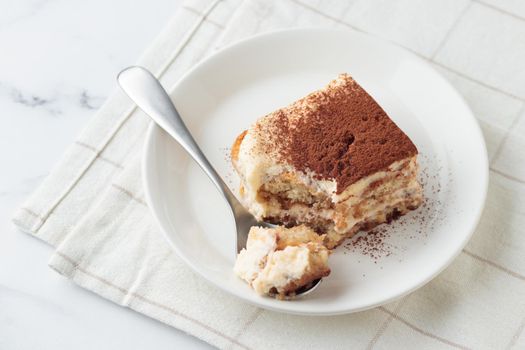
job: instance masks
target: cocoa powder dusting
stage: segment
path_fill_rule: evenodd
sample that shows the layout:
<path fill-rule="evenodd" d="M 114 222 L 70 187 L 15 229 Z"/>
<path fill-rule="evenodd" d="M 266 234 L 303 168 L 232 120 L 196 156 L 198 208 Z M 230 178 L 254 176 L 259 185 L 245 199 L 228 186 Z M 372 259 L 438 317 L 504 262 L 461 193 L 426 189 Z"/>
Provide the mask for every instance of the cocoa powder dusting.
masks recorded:
<path fill-rule="evenodd" d="M 343 246 L 350 252 L 358 252 L 368 257 L 376 263 L 382 258 L 390 256 L 394 251 L 396 247 L 389 244 L 387 240 L 390 236 L 390 232 L 387 227 L 384 225 L 376 228 L 368 232 L 353 238 L 352 240 Z"/>
<path fill-rule="evenodd" d="M 386 168 L 394 162 L 417 154 L 417 148 L 406 135 L 388 116 L 372 97 L 347 74 L 342 74 L 325 88 L 309 95 L 267 116 L 268 125 L 258 130 L 265 133 L 266 152 L 273 152 L 283 160 L 290 163 L 297 169 L 304 172 L 313 171 L 319 179 L 334 179 L 337 183 L 337 193 L 341 193 L 347 187 L 361 178 Z"/>

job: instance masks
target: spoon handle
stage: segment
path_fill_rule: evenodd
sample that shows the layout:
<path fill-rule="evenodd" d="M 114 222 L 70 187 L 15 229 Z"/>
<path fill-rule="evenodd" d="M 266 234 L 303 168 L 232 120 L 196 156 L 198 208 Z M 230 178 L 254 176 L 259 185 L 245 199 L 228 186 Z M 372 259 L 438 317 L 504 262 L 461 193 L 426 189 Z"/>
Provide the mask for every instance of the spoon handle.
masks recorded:
<path fill-rule="evenodd" d="M 137 66 L 132 66 L 119 73 L 117 79 L 121 87 L 131 99 L 165 131 L 173 137 L 187 152 L 205 172 L 228 202 L 233 209 L 240 205 L 238 201 L 231 191 L 221 178 L 205 156 L 195 141 L 176 109 L 167 93 L 156 78 L 145 68 Z"/>

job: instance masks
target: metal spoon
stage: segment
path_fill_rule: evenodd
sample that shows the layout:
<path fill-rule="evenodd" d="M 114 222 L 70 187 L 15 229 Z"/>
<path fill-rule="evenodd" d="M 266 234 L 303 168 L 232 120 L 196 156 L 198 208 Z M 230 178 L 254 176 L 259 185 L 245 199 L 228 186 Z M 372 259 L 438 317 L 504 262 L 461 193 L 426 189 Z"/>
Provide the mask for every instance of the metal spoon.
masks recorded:
<path fill-rule="evenodd" d="M 243 207 L 206 158 L 193 138 L 176 109 L 167 93 L 156 78 L 145 68 L 137 66 L 132 66 L 121 71 L 117 78 L 119 84 L 129 97 L 159 126 L 177 141 L 182 147 L 205 172 L 229 204 L 234 216 L 237 234 L 237 254 L 246 246 L 249 229 L 253 226 L 273 227 L 270 224 L 258 221 Z M 321 278 L 298 290 L 294 297 L 303 296 L 314 290 L 320 284 Z"/>

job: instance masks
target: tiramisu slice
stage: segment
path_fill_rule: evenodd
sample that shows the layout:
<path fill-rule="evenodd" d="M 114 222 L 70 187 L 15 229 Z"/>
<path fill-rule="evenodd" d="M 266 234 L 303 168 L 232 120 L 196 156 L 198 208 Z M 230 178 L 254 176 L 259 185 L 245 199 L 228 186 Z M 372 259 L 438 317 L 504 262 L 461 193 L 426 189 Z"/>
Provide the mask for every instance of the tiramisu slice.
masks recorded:
<path fill-rule="evenodd" d="M 329 275 L 328 259 L 329 251 L 323 244 L 323 237 L 306 226 L 297 226 L 289 229 L 279 226 L 275 228 L 252 227 L 247 240 L 247 247 L 240 252 L 235 263 L 234 272 L 241 278 L 248 282 L 253 289 L 261 295 L 272 294 L 282 298 L 291 295 L 300 288 L 318 279 Z"/>
<path fill-rule="evenodd" d="M 347 74 L 342 74 L 324 88 L 305 97 L 260 119 L 237 138 L 232 150 L 232 162 L 241 179 L 241 196 L 246 207 L 259 219 L 288 226 L 306 224 L 320 234 L 325 234 L 326 245 L 331 249 L 361 229 L 367 230 L 418 207 L 422 201 L 422 190 L 417 178 L 417 149 L 408 137 L 389 117 L 370 95 Z"/>

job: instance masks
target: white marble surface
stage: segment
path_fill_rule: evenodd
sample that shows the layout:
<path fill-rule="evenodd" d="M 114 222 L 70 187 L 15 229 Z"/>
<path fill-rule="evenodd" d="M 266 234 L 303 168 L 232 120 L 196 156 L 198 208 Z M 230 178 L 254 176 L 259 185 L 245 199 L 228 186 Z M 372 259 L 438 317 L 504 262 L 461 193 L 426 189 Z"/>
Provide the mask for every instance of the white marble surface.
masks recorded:
<path fill-rule="evenodd" d="M 113 349 L 117 348 L 136 349 L 210 348 L 207 344 L 172 328 L 127 309 L 120 307 L 76 286 L 50 269 L 46 264 L 52 249 L 43 243 L 16 230 L 10 221 L 11 213 L 46 175 L 65 149 L 115 86 L 115 77 L 120 69 L 135 62 L 139 56 L 181 4 L 181 0 L 93 1 L 69 0 L 0 0 L 0 271 L 0 349 Z"/>

